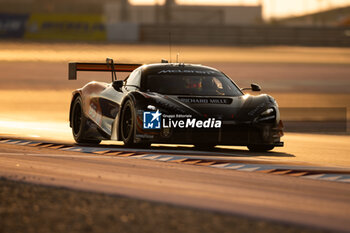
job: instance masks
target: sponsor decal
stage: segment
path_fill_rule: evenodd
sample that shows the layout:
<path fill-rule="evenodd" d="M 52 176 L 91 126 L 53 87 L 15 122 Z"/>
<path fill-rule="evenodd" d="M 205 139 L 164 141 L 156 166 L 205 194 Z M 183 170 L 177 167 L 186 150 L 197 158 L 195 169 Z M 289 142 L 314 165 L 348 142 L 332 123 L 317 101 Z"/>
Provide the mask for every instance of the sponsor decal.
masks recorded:
<path fill-rule="evenodd" d="M 184 103 L 189 104 L 230 104 L 232 103 L 232 99 L 226 98 L 196 98 L 190 97 L 192 98 L 184 97 L 179 97 L 179 100 Z"/>
<path fill-rule="evenodd" d="M 222 124 L 222 121 L 214 118 L 209 118 L 204 120 L 200 119 L 193 118 L 192 115 L 186 114 L 178 114 L 168 115 L 160 113 L 158 109 L 156 112 L 145 111 L 143 114 L 143 128 L 146 129 L 161 129 L 161 128 L 165 129 L 176 128 L 195 128 L 199 129 L 206 128 L 221 128 Z"/>
<path fill-rule="evenodd" d="M 97 104 L 92 101 L 90 105 L 90 107 L 88 113 L 88 114 L 91 118 L 92 119 L 98 124 L 101 125 L 102 121 L 102 117 L 100 113 L 99 115 Z"/>
<path fill-rule="evenodd" d="M 258 111 L 259 111 L 263 108 L 265 107 L 266 103 L 264 102 L 260 104 L 250 111 L 248 113 L 249 117 L 250 116 L 256 115 Z"/>
<path fill-rule="evenodd" d="M 3 38 L 22 38 L 24 34 L 25 30 L 25 26 L 29 16 L 28 14 L 0 14 L 0 37 Z"/>
<path fill-rule="evenodd" d="M 154 137 L 154 135 L 142 134 L 136 134 L 136 138 L 151 139 L 155 138 Z"/>
<path fill-rule="evenodd" d="M 173 119 L 169 118 L 167 119 L 163 118 L 163 127 L 166 128 L 221 128 L 222 123 L 221 120 L 217 120 L 214 118 L 210 118 L 206 120 L 198 120 L 195 118 L 189 118 L 182 120 Z"/>
<path fill-rule="evenodd" d="M 158 109 L 156 112 L 145 111 L 143 114 L 143 128 L 146 129 L 160 129 L 161 127 L 161 114 Z"/>
<path fill-rule="evenodd" d="M 218 74 L 218 72 L 209 70 L 194 70 L 178 69 L 171 69 L 167 70 L 162 70 L 157 73 L 160 74 L 172 74 L 176 73 L 183 74 L 198 74 L 205 75 Z"/>
<path fill-rule="evenodd" d="M 38 39 L 71 40 L 84 40 L 97 41 L 106 40 L 106 32 L 105 23 L 102 15 L 86 14 L 32 14 L 29 19 L 25 36 L 25 38 L 30 39 Z"/>

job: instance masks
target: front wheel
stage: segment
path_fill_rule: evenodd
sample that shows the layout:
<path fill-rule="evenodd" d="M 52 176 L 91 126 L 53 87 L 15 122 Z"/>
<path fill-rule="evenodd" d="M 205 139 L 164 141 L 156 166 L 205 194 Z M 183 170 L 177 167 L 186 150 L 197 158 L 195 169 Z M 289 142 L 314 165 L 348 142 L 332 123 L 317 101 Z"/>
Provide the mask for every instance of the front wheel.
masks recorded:
<path fill-rule="evenodd" d="M 87 124 L 87 119 L 84 114 L 83 111 L 82 106 L 82 102 L 81 97 L 77 97 L 74 101 L 73 103 L 72 112 L 72 131 L 74 139 L 77 143 L 95 144 L 99 144 L 102 140 L 87 138 L 86 131 L 87 131 L 87 127 L 86 122 Z"/>
<path fill-rule="evenodd" d="M 250 151 L 255 152 L 266 152 L 274 149 L 274 146 L 272 145 L 251 145 L 247 146 Z"/>
<path fill-rule="evenodd" d="M 124 145 L 129 147 L 135 145 L 134 141 L 134 137 L 135 117 L 135 112 L 133 104 L 131 100 L 127 100 L 122 109 L 121 116 L 121 123 L 120 121 L 121 130 L 120 128 L 121 138 L 124 143 Z"/>
<path fill-rule="evenodd" d="M 132 101 L 131 100 L 127 100 L 124 105 L 121 112 L 120 131 L 121 138 L 124 143 L 125 147 L 142 148 L 149 148 L 151 144 L 150 142 L 141 142 L 135 143 L 134 140 L 135 137 L 136 117 L 135 109 Z"/>

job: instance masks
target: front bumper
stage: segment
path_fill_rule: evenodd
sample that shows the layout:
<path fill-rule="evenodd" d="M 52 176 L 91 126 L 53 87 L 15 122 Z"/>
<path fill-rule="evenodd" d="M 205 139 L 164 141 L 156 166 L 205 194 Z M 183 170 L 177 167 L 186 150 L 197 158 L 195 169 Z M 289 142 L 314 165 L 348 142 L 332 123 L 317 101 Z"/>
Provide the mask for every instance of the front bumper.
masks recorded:
<path fill-rule="evenodd" d="M 142 124 L 138 125 L 135 136 L 136 142 L 165 143 L 170 144 L 205 144 L 228 145 L 238 146 L 259 145 L 272 145 L 276 147 L 281 147 L 285 144 L 281 142 L 281 138 L 283 135 L 283 125 L 279 124 L 263 124 L 241 123 L 223 122 L 221 129 L 200 129 L 188 128 L 184 129 L 174 128 L 170 128 L 154 130 L 148 130 L 142 129 Z"/>

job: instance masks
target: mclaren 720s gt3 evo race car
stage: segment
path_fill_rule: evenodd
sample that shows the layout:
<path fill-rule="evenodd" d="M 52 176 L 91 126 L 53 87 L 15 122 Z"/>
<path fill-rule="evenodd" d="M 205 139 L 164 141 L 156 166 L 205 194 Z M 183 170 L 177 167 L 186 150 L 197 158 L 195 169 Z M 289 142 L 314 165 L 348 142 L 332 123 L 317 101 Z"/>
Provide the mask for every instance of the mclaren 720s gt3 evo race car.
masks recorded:
<path fill-rule="evenodd" d="M 225 145 L 246 146 L 253 151 L 267 151 L 284 144 L 279 140 L 283 135 L 283 128 L 277 103 L 271 96 L 264 94 L 256 96 L 246 94 L 228 77 L 223 73 L 213 68 L 201 65 L 161 62 L 163 63 L 143 65 L 137 64 L 122 64 L 114 63 L 112 59 L 107 59 L 107 63 L 69 63 L 69 80 L 77 79 L 77 71 L 108 71 L 112 73 L 112 83 L 96 82 L 90 82 L 83 87 L 74 91 L 71 103 L 69 119 L 75 141 L 81 143 L 98 144 L 102 140 L 112 140 L 123 141 L 126 147 L 146 147 L 153 143 L 182 144 L 193 144 L 199 148 L 209 148 L 218 145 Z M 117 80 L 115 72 L 132 72 L 125 80 Z M 252 84 L 250 90 L 255 91 L 260 91 L 260 87 L 256 84 Z"/>

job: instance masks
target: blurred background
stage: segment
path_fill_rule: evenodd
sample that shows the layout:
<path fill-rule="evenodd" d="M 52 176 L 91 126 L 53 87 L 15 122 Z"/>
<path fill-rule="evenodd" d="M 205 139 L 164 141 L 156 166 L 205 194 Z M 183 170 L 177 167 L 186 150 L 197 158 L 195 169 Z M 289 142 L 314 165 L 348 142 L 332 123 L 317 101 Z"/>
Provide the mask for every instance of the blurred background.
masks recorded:
<path fill-rule="evenodd" d="M 96 41 L 119 42 L 168 43 L 170 35 L 172 43 L 226 45 L 299 45 L 322 46 L 349 46 L 350 27 L 350 0 L 244 0 L 220 0 L 216 1 L 204 0 L 129 0 L 54 0 L 50 1 L 40 0 L 0 0 L 0 38 L 15 38 L 49 40 Z"/>
<path fill-rule="evenodd" d="M 305 124 L 299 127 L 287 123 L 286 130 L 294 131 L 346 132 L 346 121 L 349 117 L 350 97 L 350 0 L 205 0 L 50 0 L 0 0 L 0 96 L 2 103 L 0 114 L 0 128 L 2 132 L 18 133 L 19 128 L 31 127 L 26 123 L 41 122 L 40 130 L 45 129 L 42 122 L 59 122 L 66 133 L 71 91 L 92 80 L 110 81 L 110 74 L 85 73 L 79 74 L 78 81 L 68 81 L 68 61 L 93 62 L 104 62 L 106 57 L 112 57 L 117 62 L 147 63 L 158 62 L 163 58 L 174 62 L 178 53 L 180 62 L 197 63 L 212 66 L 221 70 L 229 76 L 241 87 L 246 87 L 255 82 L 262 86 L 263 92 L 274 96 L 282 109 L 282 117 L 287 121 L 316 121 L 325 120 L 329 122 L 340 121 L 338 125 L 318 126 L 308 130 Z M 125 78 L 126 74 L 121 74 L 119 78 Z M 14 131 L 8 129 L 18 126 Z"/>

